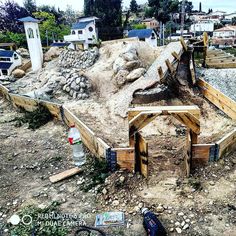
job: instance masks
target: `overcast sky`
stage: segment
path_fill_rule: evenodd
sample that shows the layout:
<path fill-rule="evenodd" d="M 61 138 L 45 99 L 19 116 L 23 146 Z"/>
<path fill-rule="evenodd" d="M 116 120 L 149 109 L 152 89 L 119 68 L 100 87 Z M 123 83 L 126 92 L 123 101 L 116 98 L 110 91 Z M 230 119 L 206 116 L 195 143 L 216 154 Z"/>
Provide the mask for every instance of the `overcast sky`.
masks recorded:
<path fill-rule="evenodd" d="M 225 11 L 229 13 L 236 11 L 236 0 L 201 0 L 202 4 L 202 8 L 205 12 L 206 11 L 210 8 L 211 8 L 215 11 L 216 10 L 221 10 Z M 45 0 L 36 0 L 37 5 L 47 4 L 51 5 L 55 5 L 55 6 L 60 8 L 61 9 L 65 9 L 67 5 L 71 5 L 75 10 L 80 10 L 80 12 L 83 8 L 83 4 L 84 0 L 49 0 L 51 1 Z M 198 9 L 200 0 L 192 0 L 195 9 Z M 123 0 L 123 5 L 125 6 L 129 6 L 130 0 Z M 137 0 L 138 4 L 147 2 L 147 0 Z M 24 0 L 14 0 L 18 2 L 21 6 Z"/>

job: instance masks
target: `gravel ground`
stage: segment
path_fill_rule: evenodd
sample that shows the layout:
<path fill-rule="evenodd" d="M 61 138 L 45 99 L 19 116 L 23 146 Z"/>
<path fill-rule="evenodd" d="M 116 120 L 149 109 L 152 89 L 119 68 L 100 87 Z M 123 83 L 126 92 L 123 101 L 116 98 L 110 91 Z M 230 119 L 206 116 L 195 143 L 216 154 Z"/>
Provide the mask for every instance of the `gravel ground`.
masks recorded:
<path fill-rule="evenodd" d="M 205 81 L 206 81 L 226 95 L 235 101 L 236 101 L 236 69 L 203 69 L 199 70 L 200 73 L 203 77 Z"/>

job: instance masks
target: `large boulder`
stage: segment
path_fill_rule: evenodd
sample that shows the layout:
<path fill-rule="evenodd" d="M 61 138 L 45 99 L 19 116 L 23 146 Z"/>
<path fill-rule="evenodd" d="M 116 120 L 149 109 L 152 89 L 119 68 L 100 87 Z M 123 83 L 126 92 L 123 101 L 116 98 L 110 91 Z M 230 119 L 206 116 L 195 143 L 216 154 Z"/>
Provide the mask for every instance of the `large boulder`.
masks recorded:
<path fill-rule="evenodd" d="M 144 74 L 146 70 L 143 68 L 139 68 L 137 69 L 136 69 L 130 72 L 128 76 L 126 77 L 127 81 L 131 82 L 139 78 Z"/>
<path fill-rule="evenodd" d="M 120 87 L 125 84 L 127 75 L 129 74 L 129 71 L 125 70 L 120 70 L 116 75 L 114 78 L 118 87 Z"/>
<path fill-rule="evenodd" d="M 17 69 L 13 71 L 12 74 L 15 78 L 23 78 L 21 77 L 25 76 L 25 71 L 24 71 L 20 69 Z"/>
<path fill-rule="evenodd" d="M 45 61 L 49 61 L 53 59 L 54 58 L 58 57 L 60 55 L 60 51 L 59 47 L 52 47 L 45 53 L 44 58 Z"/>
<path fill-rule="evenodd" d="M 135 61 L 130 61 L 125 64 L 125 68 L 130 71 L 140 66 L 140 61 L 138 60 L 133 60 Z"/>
<path fill-rule="evenodd" d="M 116 74 L 119 70 L 121 70 L 125 68 L 125 64 L 126 62 L 123 58 L 119 57 L 115 60 L 115 61 L 113 65 L 113 69 Z"/>
<path fill-rule="evenodd" d="M 122 55 L 123 58 L 127 61 L 131 61 L 138 60 L 138 57 L 135 50 L 134 52 L 132 51 L 128 52 L 127 52 Z"/>

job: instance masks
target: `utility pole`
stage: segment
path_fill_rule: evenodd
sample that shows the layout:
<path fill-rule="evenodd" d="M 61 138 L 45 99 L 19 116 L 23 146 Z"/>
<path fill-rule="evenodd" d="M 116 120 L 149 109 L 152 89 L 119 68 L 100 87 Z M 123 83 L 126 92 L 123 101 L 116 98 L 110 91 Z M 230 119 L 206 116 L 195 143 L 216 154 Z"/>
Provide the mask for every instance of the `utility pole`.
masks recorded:
<path fill-rule="evenodd" d="M 183 36 L 184 27 L 185 13 L 185 5 L 186 1 L 184 0 L 182 0 L 182 4 L 181 17 L 181 36 Z"/>

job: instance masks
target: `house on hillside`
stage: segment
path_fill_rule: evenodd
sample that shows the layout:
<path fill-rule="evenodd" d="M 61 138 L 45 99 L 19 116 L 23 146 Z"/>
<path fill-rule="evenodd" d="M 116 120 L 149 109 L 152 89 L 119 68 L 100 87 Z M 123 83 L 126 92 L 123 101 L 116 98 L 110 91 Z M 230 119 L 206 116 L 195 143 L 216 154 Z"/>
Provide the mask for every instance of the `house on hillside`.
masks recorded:
<path fill-rule="evenodd" d="M 22 60 L 20 56 L 17 52 L 13 51 L 4 50 L 0 50 L 0 76 L 7 76 L 11 74 L 11 73 L 14 69 L 22 64 Z"/>
<path fill-rule="evenodd" d="M 145 27 L 148 29 L 157 29 L 159 25 L 158 21 L 154 18 L 147 18 L 141 21 L 141 23 L 147 26 Z"/>
<path fill-rule="evenodd" d="M 231 25 L 227 25 L 229 26 L 226 26 L 222 28 L 218 29 L 213 32 L 213 37 L 227 38 L 232 37 L 236 37 L 236 26 Z"/>
<path fill-rule="evenodd" d="M 213 35 L 214 27 L 214 22 L 210 20 L 202 20 L 195 23 L 190 26 L 190 32 L 196 34 L 197 36 L 201 35 L 205 32 L 206 32 L 211 36 Z"/>
<path fill-rule="evenodd" d="M 157 47 L 157 41 L 158 37 L 156 33 L 153 29 L 138 29 L 136 30 L 131 30 L 128 32 L 128 36 L 129 38 L 134 37 L 140 38 L 139 39 L 140 41 L 144 41 L 148 43 L 151 47 Z"/>
<path fill-rule="evenodd" d="M 0 49 L 16 51 L 17 47 L 15 43 L 0 43 Z"/>
<path fill-rule="evenodd" d="M 71 43 L 70 47 L 76 50 L 77 48 L 82 46 L 84 50 L 85 49 L 88 49 L 89 46 L 97 44 L 98 37 L 98 33 L 96 27 L 96 21 L 99 19 L 96 17 L 81 17 L 78 22 L 72 25 L 71 32 L 71 34 L 69 35 L 64 36 L 64 40 L 67 42 Z"/>
<path fill-rule="evenodd" d="M 70 44 L 71 43 L 65 42 L 62 40 L 54 40 L 52 44 L 51 43 L 50 47 L 60 47 L 58 48 L 68 47 Z"/>

